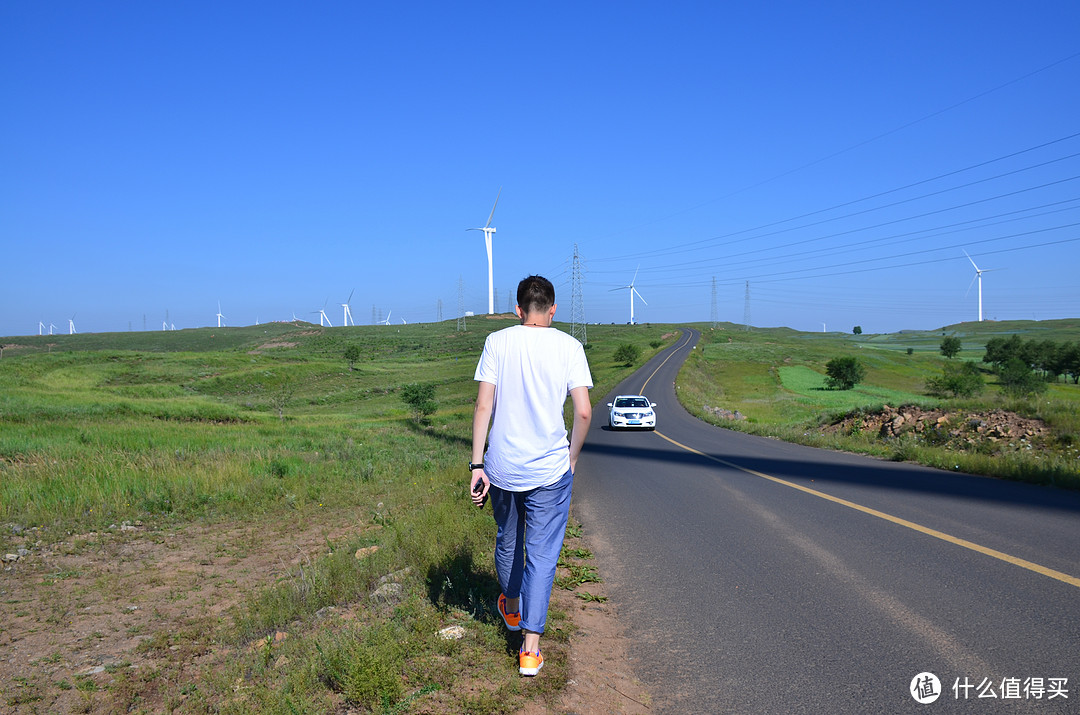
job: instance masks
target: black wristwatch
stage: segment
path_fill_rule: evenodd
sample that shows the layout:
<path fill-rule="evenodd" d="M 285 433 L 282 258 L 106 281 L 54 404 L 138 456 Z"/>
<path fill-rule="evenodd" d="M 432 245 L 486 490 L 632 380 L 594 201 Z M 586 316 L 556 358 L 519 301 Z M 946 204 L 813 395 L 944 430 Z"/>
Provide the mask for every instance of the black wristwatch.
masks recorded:
<path fill-rule="evenodd" d="M 472 463 L 470 460 L 468 467 L 470 472 L 476 469 L 484 469 L 485 467 L 484 462 L 476 463 Z"/>

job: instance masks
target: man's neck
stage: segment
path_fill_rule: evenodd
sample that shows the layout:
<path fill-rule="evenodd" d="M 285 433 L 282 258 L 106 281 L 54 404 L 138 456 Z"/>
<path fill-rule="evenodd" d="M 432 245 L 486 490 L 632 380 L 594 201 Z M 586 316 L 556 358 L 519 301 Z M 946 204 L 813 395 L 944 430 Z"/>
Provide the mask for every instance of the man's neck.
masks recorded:
<path fill-rule="evenodd" d="M 535 327 L 546 328 L 551 327 L 552 318 L 545 312 L 543 313 L 530 313 L 525 315 L 522 319 L 522 325 L 529 327 Z"/>

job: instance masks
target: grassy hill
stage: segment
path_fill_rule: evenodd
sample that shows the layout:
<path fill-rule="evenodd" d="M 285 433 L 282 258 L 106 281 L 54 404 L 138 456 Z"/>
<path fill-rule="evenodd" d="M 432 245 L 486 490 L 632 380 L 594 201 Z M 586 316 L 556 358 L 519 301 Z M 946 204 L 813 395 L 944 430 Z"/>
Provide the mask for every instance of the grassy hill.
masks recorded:
<path fill-rule="evenodd" d="M 13 681 L 0 674 L 0 694 L 7 705 L 70 711 L 98 703 L 104 711 L 168 710 L 183 701 L 188 711 L 257 712 L 330 712 L 344 701 L 371 711 L 400 711 L 423 695 L 448 712 L 503 712 L 520 707 L 529 696 L 500 650 L 501 622 L 490 609 L 498 587 L 489 561 L 494 522 L 467 501 L 465 464 L 470 458 L 474 368 L 487 334 L 517 322 L 507 315 L 470 319 L 463 333 L 453 321 L 437 324 L 324 328 L 304 323 L 146 333 L 83 334 L 6 339 L 0 374 L 0 554 L 27 552 L 14 566 L 23 579 L 0 606 L 0 622 L 22 642 L 45 629 L 62 645 L 26 657 L 30 668 Z M 222 536 L 243 532 L 241 555 L 270 562 L 264 575 L 224 567 L 223 583 L 246 583 L 226 613 L 199 592 L 217 584 L 186 580 L 155 600 L 156 587 L 171 578 L 149 565 L 170 560 L 170 534 L 185 533 L 205 563 L 217 562 Z M 678 334 L 662 326 L 588 326 L 596 400 L 634 369 L 613 360 L 618 345 L 633 342 L 646 357 Z M 118 669 L 105 689 L 81 679 L 77 688 L 53 673 L 52 663 L 76 662 L 84 629 L 118 662 L 139 660 L 139 670 Z M 150 638 L 148 650 L 131 652 L 123 630 L 87 620 L 87 599 L 123 620 L 152 612 L 155 617 L 126 626 Z M 424 424 L 414 421 L 399 396 L 403 384 L 434 383 L 438 409 Z M 97 554 L 126 554 L 131 525 L 136 523 L 144 567 L 118 588 L 116 558 L 95 567 Z M 566 615 L 553 611 L 549 689 L 565 681 Z M 317 543 L 326 540 L 315 556 L 282 573 L 273 556 L 275 546 L 297 540 Z M 368 598 L 391 574 L 402 590 L 397 606 L 388 610 Z M 470 638 L 447 643 L 436 632 L 452 624 L 467 627 Z M 328 625 L 319 613 L 347 607 L 352 619 Z M 344 356 L 348 345 L 360 348 L 360 359 L 351 366 Z M 253 650 L 248 644 L 269 635 L 269 644 Z M 352 554 L 375 548 L 374 555 L 361 561 Z M 236 701 L 237 683 L 244 683 L 243 704 Z M 54 566 L 58 553 L 70 566 Z"/>
<path fill-rule="evenodd" d="M 990 475 L 1080 487 L 1080 461 L 1076 446 L 1080 441 L 1080 387 L 1062 382 L 1051 384 L 1043 396 L 1019 401 L 1004 397 L 990 368 L 981 364 L 987 339 L 1016 333 L 1027 339 L 1052 340 L 1059 343 L 1080 341 L 1080 320 L 963 323 L 930 331 L 909 331 L 879 335 L 827 333 L 798 333 L 785 328 L 745 330 L 731 323 L 704 330 L 701 350 L 695 352 L 680 375 L 680 399 L 688 410 L 704 419 L 729 427 L 818 446 L 861 452 Z M 853 410 L 877 411 L 883 406 L 914 405 L 945 408 L 972 415 L 991 410 L 1007 410 L 1044 421 L 1053 429 L 1053 437 L 1033 451 L 1023 444 L 1010 451 L 1008 441 L 992 448 L 985 445 L 969 454 L 957 453 L 953 445 L 926 445 L 913 436 L 900 439 L 879 439 L 872 435 L 823 434 L 818 428 Z M 927 379 L 940 375 L 946 360 L 938 350 L 943 336 L 959 336 L 963 348 L 955 360 L 970 360 L 983 367 L 987 386 L 980 398 L 942 401 L 925 393 Z M 825 367 L 830 358 L 854 355 L 866 369 L 866 378 L 852 391 L 825 390 Z M 716 417 L 706 406 L 738 412 L 748 419 L 733 423 Z"/>
<path fill-rule="evenodd" d="M 525 691 L 504 657 L 500 621 L 488 606 L 498 590 L 490 564 L 491 516 L 470 507 L 465 490 L 476 362 L 487 334 L 515 322 L 505 315 L 471 318 L 464 333 L 453 320 L 436 324 L 324 328 L 303 322 L 161 332 L 29 336 L 0 341 L 0 553 L 28 553 L 11 568 L 20 585 L 0 602 L 0 618 L 15 640 L 51 633 L 50 650 L 26 654 L 27 669 L 0 684 L 7 705 L 27 713 L 37 708 L 127 711 L 140 708 L 232 712 L 328 712 L 354 706 L 387 712 L 430 705 L 448 712 L 504 713 L 545 692 Z M 727 426 L 824 446 L 937 464 L 943 451 L 908 440 L 881 441 L 872 435 L 824 434 L 816 428 L 843 412 L 899 403 L 940 404 L 924 394 L 925 379 L 941 371 L 940 340 L 946 334 L 961 337 L 964 357 L 977 361 L 987 338 L 1009 333 L 1060 341 L 1080 339 L 1080 321 L 960 324 L 937 330 L 859 336 L 725 325 L 709 328 L 678 379 L 680 400 L 705 420 L 705 405 L 737 410 L 749 418 Z M 1062 448 L 1051 454 L 946 454 L 967 471 L 1076 484 L 1080 387 L 1058 384 L 1036 402 L 1007 403 L 992 384 L 983 399 L 951 405 L 957 409 L 1010 408 L 1048 420 Z M 595 401 L 633 370 L 613 358 L 622 343 L 636 344 L 645 359 L 676 338 L 676 325 L 588 326 Z M 127 648 L 128 635 L 147 639 L 142 650 L 121 652 L 113 662 L 141 658 L 139 669 L 111 671 L 105 689 L 79 675 L 74 688 L 54 670 L 77 657 L 86 631 L 103 647 Z M 148 565 L 169 560 L 176 534 L 187 534 L 200 564 L 224 564 L 220 582 L 174 582 Z M 855 355 L 867 368 L 866 379 L 853 391 L 822 390 L 825 362 L 838 355 Z M 551 612 L 546 688 L 565 682 L 566 613 Z M 435 384 L 438 409 L 425 424 L 413 421 L 400 396 L 402 386 L 416 382 Z M 275 566 L 273 547 L 302 538 L 325 545 L 285 570 Z M 119 525 L 139 525 L 140 566 L 121 587 L 118 574 L 133 547 Z M 391 575 L 401 586 L 401 599 L 390 609 L 369 598 Z M 232 584 L 239 595 L 225 604 L 207 601 L 200 589 Z M 133 598 L 153 617 L 121 627 Z M 469 637 L 446 642 L 434 634 L 447 625 L 463 625 Z M 267 552 L 265 572 L 244 570 L 242 556 Z M 86 600 L 98 603 L 108 625 L 88 626 Z M 323 620 L 334 607 L 347 610 L 350 619 Z M 350 345 L 361 349 L 353 366 L 343 356 Z M 221 545 L 237 532 L 242 546 Z"/>

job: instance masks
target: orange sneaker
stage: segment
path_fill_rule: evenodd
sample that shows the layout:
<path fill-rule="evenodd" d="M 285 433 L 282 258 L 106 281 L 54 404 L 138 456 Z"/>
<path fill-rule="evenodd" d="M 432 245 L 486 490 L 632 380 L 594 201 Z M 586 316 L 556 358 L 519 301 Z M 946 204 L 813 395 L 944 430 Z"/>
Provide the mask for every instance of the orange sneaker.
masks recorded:
<path fill-rule="evenodd" d="M 535 676 L 543 666 L 544 661 L 542 655 L 538 649 L 535 653 L 527 651 L 519 651 L 519 671 L 522 676 Z"/>
<path fill-rule="evenodd" d="M 512 631 L 520 631 L 521 616 L 519 611 L 511 612 L 507 612 L 506 607 L 507 599 L 504 594 L 500 594 L 497 603 L 497 608 L 508 629 Z"/>

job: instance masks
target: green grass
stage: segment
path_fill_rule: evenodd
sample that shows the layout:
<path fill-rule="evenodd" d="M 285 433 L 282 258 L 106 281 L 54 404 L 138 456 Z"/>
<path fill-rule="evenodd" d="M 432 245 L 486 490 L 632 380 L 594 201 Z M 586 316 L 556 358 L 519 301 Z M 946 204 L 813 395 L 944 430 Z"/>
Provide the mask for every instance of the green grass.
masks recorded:
<path fill-rule="evenodd" d="M 0 524 L 45 527 L 34 536 L 47 541 L 140 519 L 151 533 L 192 523 L 228 522 L 263 529 L 288 529 L 322 518 L 366 527 L 264 585 L 219 623 L 196 620 L 170 633 L 151 633 L 144 647 L 161 658 L 161 668 L 119 673 L 108 693 L 86 692 L 123 711 L 152 696 L 167 706 L 227 713 L 326 712 L 345 702 L 372 712 L 442 711 L 488 713 L 515 712 L 528 697 L 547 697 L 565 681 L 566 614 L 549 616 L 550 660 L 541 686 L 522 688 L 498 618 L 490 609 L 497 588 L 490 556 L 494 527 L 489 513 L 471 508 L 464 489 L 475 387 L 472 375 L 486 335 L 514 323 L 506 317 L 470 319 L 467 332 L 457 332 L 455 324 L 334 328 L 290 324 L 169 332 L 9 338 L 0 367 Z M 939 333 L 847 336 L 799 333 L 785 329 L 744 331 L 729 327 L 707 331 L 678 378 L 680 400 L 697 415 L 705 404 L 739 410 L 750 418 L 739 429 L 954 468 L 958 457 L 912 443 L 876 444 L 867 439 L 813 436 L 817 426 L 836 412 L 932 399 L 920 396 L 926 378 L 940 372 Z M 589 326 L 588 356 L 598 399 L 634 370 L 613 359 L 623 342 L 639 346 L 643 361 L 674 340 L 677 327 Z M 969 406 L 995 404 L 1046 419 L 1067 451 L 1080 430 L 1077 386 L 1057 384 L 1038 400 L 1010 403 L 992 393 Z M 1041 480 L 1077 472 L 1075 455 L 1045 464 L 1030 456 L 961 455 L 963 470 Z M 820 389 L 825 362 L 841 354 L 856 354 L 868 369 L 864 383 L 848 393 Z M 413 421 L 398 392 L 403 385 L 419 381 L 435 384 L 438 410 L 424 425 Z M 1026 324 L 1026 336 L 1076 340 L 1077 328 L 1057 320 L 1054 325 Z M 562 584 L 574 588 L 601 578 L 590 565 L 567 562 Z M 963 325 L 964 355 L 978 358 L 978 341 L 993 336 L 987 325 Z M 187 666 L 216 644 L 236 656 L 201 670 Z M 391 604 L 371 597 L 389 574 L 398 574 L 401 599 Z M 443 641 L 434 634 L 446 625 L 463 625 L 467 634 L 461 641 Z M 343 355 L 346 345 L 360 345 L 362 357 L 351 370 Z M 330 608 L 352 612 L 352 620 L 319 618 Z M 26 694 L 35 699 L 54 685 L 37 682 Z M 375 555 L 357 561 L 357 548 L 378 545 Z M 7 550 L 13 529 L 0 529 L 0 548 Z M 588 559 L 587 551 L 575 550 L 566 558 Z M 568 539 L 581 532 L 572 523 Z"/>
<path fill-rule="evenodd" d="M 782 366 L 777 369 L 781 385 L 786 390 L 799 395 L 795 400 L 814 407 L 832 410 L 849 410 L 875 403 L 898 404 L 932 403 L 937 401 L 915 393 L 890 389 L 874 385 L 860 384 L 850 390 L 834 390 L 826 387 L 826 376 L 807 366 Z"/>
<path fill-rule="evenodd" d="M 893 459 L 914 461 L 936 467 L 1047 484 L 1080 487 L 1080 454 L 1077 443 L 1080 432 L 1080 387 L 1056 382 L 1043 396 L 1022 401 L 1005 398 L 992 375 L 987 374 L 988 389 L 977 399 L 943 401 L 925 395 L 925 380 L 940 373 L 945 360 L 938 351 L 942 335 L 960 335 L 964 348 L 960 358 L 980 362 L 985 341 L 1013 329 L 1027 336 L 1064 342 L 1080 339 L 1080 320 L 1063 321 L 1000 323 L 968 323 L 932 331 L 911 331 L 888 335 L 853 335 L 801 333 L 781 328 L 746 331 L 732 325 L 703 330 L 702 348 L 693 352 L 679 376 L 679 399 L 690 412 L 705 420 L 717 420 L 704 409 L 705 405 L 740 411 L 748 420 L 717 422 L 723 426 L 821 447 L 868 453 Z M 864 435 L 822 434 L 817 428 L 845 413 L 857 410 L 878 411 L 884 404 L 933 406 L 972 411 L 1004 409 L 1045 421 L 1054 431 L 1046 449 L 1030 452 L 961 453 L 909 438 L 889 442 Z M 825 365 L 832 357 L 854 355 L 866 368 L 866 378 L 851 391 L 824 390 Z"/>
<path fill-rule="evenodd" d="M 549 662 L 543 687 L 523 690 L 498 617 L 490 609 L 498 590 L 490 555 L 495 528 L 489 512 L 472 508 L 464 489 L 470 448 L 475 366 L 487 334 L 515 323 L 505 317 L 470 319 L 467 332 L 457 332 L 455 324 L 324 329 L 308 324 L 147 333 L 58 336 L 9 340 L 0 364 L 0 524 L 39 528 L 34 537 L 57 542 L 68 534 L 105 533 L 111 524 L 140 521 L 151 534 L 193 523 L 227 522 L 272 532 L 322 519 L 369 527 L 257 589 L 221 623 L 193 618 L 182 628 L 149 634 L 143 650 L 159 659 L 160 668 L 120 673 L 107 694 L 114 710 L 127 711 L 150 699 L 174 707 L 230 713 L 330 711 L 340 699 L 370 712 L 406 712 L 435 701 L 447 712 L 513 712 L 529 697 L 545 697 L 566 682 L 566 614 L 549 614 Z M 640 347 L 645 360 L 676 337 L 666 326 L 590 326 L 588 353 L 597 399 L 633 370 L 613 360 L 616 348 L 627 341 Z M 398 391 L 403 385 L 419 381 L 435 384 L 438 409 L 423 425 L 414 422 Z M 389 604 L 371 596 L 389 574 L 398 574 L 401 599 Z M 185 665 L 208 653 L 215 642 L 236 656 L 202 669 Z M 467 638 L 450 642 L 435 637 L 439 627 L 465 625 Z M 329 607 L 355 613 L 353 620 L 319 620 Z M 355 343 L 363 356 L 351 370 L 343 351 Z M 374 555 L 358 561 L 357 548 L 378 544 Z M 0 548 L 12 541 L 14 529 L 0 529 Z M 53 573 L 54 583 L 71 574 Z"/>

